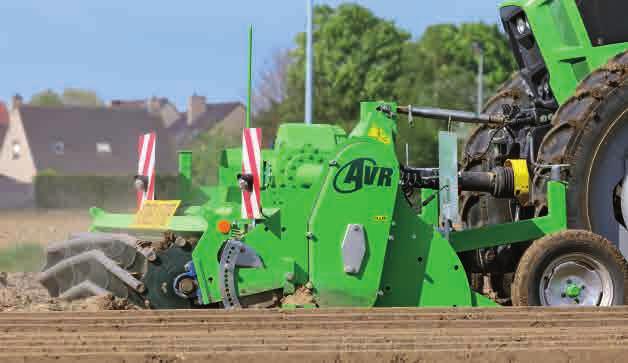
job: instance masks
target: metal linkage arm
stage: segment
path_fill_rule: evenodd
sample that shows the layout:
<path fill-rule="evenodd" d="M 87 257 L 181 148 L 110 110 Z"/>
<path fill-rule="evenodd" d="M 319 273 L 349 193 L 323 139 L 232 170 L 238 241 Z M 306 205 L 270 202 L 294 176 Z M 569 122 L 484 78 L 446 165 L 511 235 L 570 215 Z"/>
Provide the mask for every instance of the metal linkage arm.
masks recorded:
<path fill-rule="evenodd" d="M 500 125 L 507 121 L 506 117 L 500 114 L 479 114 L 471 112 L 436 108 L 424 107 L 401 106 L 396 109 L 399 114 L 409 114 L 416 117 L 420 117 L 448 121 L 481 124 Z"/>

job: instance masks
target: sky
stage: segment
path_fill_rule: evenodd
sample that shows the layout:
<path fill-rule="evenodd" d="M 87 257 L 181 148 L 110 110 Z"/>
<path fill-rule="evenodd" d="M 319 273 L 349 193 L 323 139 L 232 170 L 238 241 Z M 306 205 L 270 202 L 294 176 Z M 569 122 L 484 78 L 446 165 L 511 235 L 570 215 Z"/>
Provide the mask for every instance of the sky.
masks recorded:
<path fill-rule="evenodd" d="M 93 89 L 102 99 L 142 99 L 152 96 L 167 97 L 185 110 L 188 96 L 194 93 L 206 96 L 210 102 L 244 100 L 246 93 L 247 41 L 248 24 L 254 25 L 254 73 L 270 60 L 274 51 L 293 47 L 295 34 L 305 29 L 305 0 L 271 0 L 267 1 L 239 0 L 222 1 L 212 0 L 165 1 L 161 0 L 111 0 L 103 1 L 69 0 L 21 0 L 1 2 L 0 9 L 0 98 L 8 101 L 16 92 L 28 100 L 32 94 L 45 89 L 60 91 L 67 87 Z M 369 8 L 378 16 L 391 20 L 417 38 L 429 24 L 448 22 L 482 21 L 493 23 L 498 21 L 497 0 L 358 0 L 353 1 Z M 315 4 L 339 5 L 342 0 L 314 0 Z"/>

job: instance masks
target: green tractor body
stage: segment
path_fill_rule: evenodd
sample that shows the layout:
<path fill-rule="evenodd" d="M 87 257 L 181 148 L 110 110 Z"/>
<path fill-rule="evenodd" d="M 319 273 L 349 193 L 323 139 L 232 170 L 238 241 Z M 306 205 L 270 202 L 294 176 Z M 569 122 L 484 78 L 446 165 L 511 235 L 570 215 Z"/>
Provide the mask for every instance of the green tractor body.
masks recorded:
<path fill-rule="evenodd" d="M 509 35 L 515 57 L 524 77 L 537 98 L 545 104 L 550 106 L 554 101 L 556 106 L 560 105 L 573 95 L 578 85 L 593 71 L 604 65 L 614 56 L 628 50 L 628 24 L 622 19 L 628 7 L 621 1 L 531 0 L 510 0 L 502 3 L 500 11 L 505 30 Z M 549 80 L 550 93 L 543 89 Z"/>
<path fill-rule="evenodd" d="M 487 102 L 484 112 L 496 118 L 500 115 L 505 122 L 482 123 L 467 140 L 462 168 L 466 171 L 487 171 L 503 165 L 508 159 L 526 159 L 528 167 L 528 181 L 517 198 L 495 198 L 484 193 L 463 192 L 460 213 L 465 227 L 472 228 L 541 216 L 547 213 L 547 181 L 550 177 L 552 165 L 559 168 L 562 179 L 568 182 L 567 199 L 568 227 L 592 231 L 605 237 L 618 246 L 624 256 L 628 256 L 628 177 L 628 26 L 622 17 L 628 10 L 628 3 L 621 0 L 525 0 L 516 1 L 508 0 L 500 5 L 501 19 L 520 70 Z M 464 254 L 462 258 L 467 269 L 478 276 L 474 288 L 493 291 L 506 299 L 511 297 L 510 281 L 527 249 L 513 246 L 503 249 L 478 250 Z"/>

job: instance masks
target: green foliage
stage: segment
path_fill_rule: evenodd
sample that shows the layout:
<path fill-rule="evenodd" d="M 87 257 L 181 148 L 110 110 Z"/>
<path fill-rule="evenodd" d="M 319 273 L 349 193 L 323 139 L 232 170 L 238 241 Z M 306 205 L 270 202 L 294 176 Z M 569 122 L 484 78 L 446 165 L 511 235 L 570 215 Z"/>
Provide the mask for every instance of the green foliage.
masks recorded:
<path fill-rule="evenodd" d="M 37 171 L 37 176 L 56 176 L 60 174 L 55 170 L 50 168 L 46 168 L 48 169 L 44 169 L 38 172 Z"/>
<path fill-rule="evenodd" d="M 357 121 L 360 100 L 388 100 L 406 104 L 466 110 L 476 110 L 478 58 L 473 53 L 472 44 L 479 41 L 484 49 L 484 94 L 487 99 L 510 75 L 516 67 L 507 39 L 495 24 L 467 23 L 458 25 L 442 24 L 431 26 L 416 40 L 409 39 L 408 33 L 389 21 L 379 18 L 366 8 L 353 4 L 345 4 L 335 8 L 320 6 L 315 8 L 314 55 L 314 119 L 319 122 L 336 122 L 349 131 Z M 296 36 L 296 47 L 290 54 L 292 58 L 286 76 L 287 97 L 255 116 L 254 124 L 264 128 L 265 146 L 273 139 L 278 125 L 283 122 L 303 120 L 304 98 L 305 37 L 303 33 Z M 405 143 L 409 144 L 411 166 L 433 166 L 437 161 L 437 131 L 447 128 L 446 123 L 432 120 L 415 119 L 415 128 L 409 128 L 404 116 L 399 118 L 398 157 L 405 162 Z M 463 139 L 472 127 L 452 125 Z"/>
<path fill-rule="evenodd" d="M 90 90 L 75 88 L 66 88 L 63 92 L 62 96 L 62 100 L 65 105 L 72 106 L 95 107 L 103 107 L 104 103 L 98 96 L 95 91 Z"/>
<path fill-rule="evenodd" d="M 327 6 L 319 6 L 315 8 L 314 53 L 314 65 L 315 73 L 313 94 L 315 98 L 314 119 L 322 121 L 331 120 L 357 120 L 360 100 L 387 99 L 394 98 L 396 91 L 395 83 L 402 73 L 402 57 L 403 45 L 410 37 L 409 33 L 396 27 L 394 23 L 377 17 L 369 10 L 356 4 L 344 4 L 334 8 Z M 304 102 L 305 35 L 301 33 L 296 38 L 297 47 L 292 53 L 293 61 L 288 69 L 287 82 L 287 98 L 281 106 L 283 118 L 289 120 L 303 120 Z"/>
<path fill-rule="evenodd" d="M 53 107 L 73 106 L 92 107 L 103 107 L 104 103 L 94 91 L 76 88 L 66 88 L 61 95 L 50 89 L 45 90 L 35 94 L 31 98 L 29 104 L 34 106 Z"/>
<path fill-rule="evenodd" d="M 192 168 L 193 184 L 198 185 L 213 185 L 217 183 L 218 169 L 222 150 L 232 147 L 238 147 L 242 144 L 239 137 L 222 134 L 208 132 L 198 137 L 191 146 L 193 153 Z M 256 124 L 255 127 L 261 127 Z"/>
<path fill-rule="evenodd" d="M 414 42 L 409 42 L 404 46 L 403 63 L 403 76 L 398 83 L 398 97 L 399 103 L 475 111 L 477 92 L 477 74 L 478 58 L 473 54 L 472 45 L 475 41 L 481 43 L 484 49 L 484 94 L 487 99 L 509 76 L 517 68 L 506 38 L 499 30 L 498 26 L 481 23 L 469 23 L 459 25 L 441 24 L 428 27 L 423 35 Z M 410 145 L 410 159 L 413 166 L 433 166 L 437 160 L 437 136 L 438 130 L 447 128 L 445 123 L 431 120 L 415 119 L 415 128 L 409 129 L 404 119 L 399 123 L 400 135 L 398 139 L 398 150 L 401 157 L 406 142 Z M 464 139 L 472 127 L 458 124 L 452 128 Z"/>
<path fill-rule="evenodd" d="M 506 38 L 495 24 L 489 25 L 482 23 L 467 23 L 462 25 L 441 24 L 428 27 L 425 32 L 417 41 L 407 43 L 404 49 L 403 69 L 404 77 L 399 80 L 400 101 L 432 106 L 467 109 L 473 110 L 476 100 L 477 58 L 472 49 L 472 44 L 477 41 L 484 47 L 484 85 L 488 94 L 494 90 L 510 76 L 516 65 Z"/>
<path fill-rule="evenodd" d="M 57 93 L 50 89 L 48 89 L 32 95 L 31 99 L 28 104 L 35 106 L 50 107 L 63 107 L 63 102 L 61 98 Z"/>
<path fill-rule="evenodd" d="M 293 121 L 282 117 L 281 109 L 281 103 L 271 102 L 270 107 L 267 109 L 262 111 L 253 118 L 253 123 L 255 127 L 262 128 L 262 147 L 269 147 L 273 144 L 279 125 L 282 123 Z"/>
<path fill-rule="evenodd" d="M 32 243 L 21 243 L 6 247 L 0 248 L 0 271 L 5 272 L 36 272 L 41 270 L 44 260 L 44 252 L 41 245 Z"/>

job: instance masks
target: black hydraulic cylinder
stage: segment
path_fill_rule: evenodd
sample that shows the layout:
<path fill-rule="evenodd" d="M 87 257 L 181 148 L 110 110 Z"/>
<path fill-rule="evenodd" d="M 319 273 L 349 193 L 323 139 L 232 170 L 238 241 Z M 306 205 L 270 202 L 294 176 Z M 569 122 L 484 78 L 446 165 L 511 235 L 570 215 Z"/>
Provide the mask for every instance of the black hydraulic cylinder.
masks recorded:
<path fill-rule="evenodd" d="M 479 114 L 471 112 L 436 108 L 424 107 L 399 106 L 396 111 L 401 114 L 410 114 L 413 116 L 448 121 L 468 123 L 483 124 L 498 125 L 504 123 L 506 120 L 503 115 L 495 114 Z"/>

